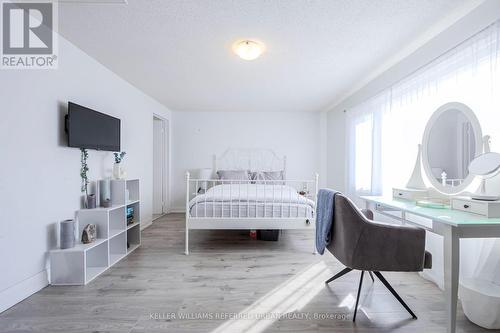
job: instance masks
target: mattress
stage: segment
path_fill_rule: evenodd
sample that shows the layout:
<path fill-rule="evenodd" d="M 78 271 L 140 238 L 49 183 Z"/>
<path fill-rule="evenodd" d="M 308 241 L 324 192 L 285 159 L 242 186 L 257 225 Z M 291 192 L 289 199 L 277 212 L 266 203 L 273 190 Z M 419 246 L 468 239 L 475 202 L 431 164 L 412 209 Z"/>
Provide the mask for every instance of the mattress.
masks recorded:
<path fill-rule="evenodd" d="M 290 186 L 282 185 L 246 184 L 225 184 L 215 186 L 211 188 L 204 194 L 198 195 L 191 200 L 189 204 L 190 212 L 191 217 L 201 217 L 250 218 L 314 218 L 314 201 L 298 194 L 296 190 Z"/>

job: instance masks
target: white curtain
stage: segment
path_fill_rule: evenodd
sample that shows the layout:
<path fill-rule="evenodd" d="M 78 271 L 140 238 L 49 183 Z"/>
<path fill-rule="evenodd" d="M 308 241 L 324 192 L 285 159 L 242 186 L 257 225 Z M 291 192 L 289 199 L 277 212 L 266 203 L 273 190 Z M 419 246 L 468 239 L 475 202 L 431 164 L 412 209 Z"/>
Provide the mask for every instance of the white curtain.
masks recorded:
<path fill-rule="evenodd" d="M 425 126 L 432 113 L 441 105 L 452 101 L 465 103 L 474 111 L 482 127 L 483 135 L 488 134 L 492 136 L 492 151 L 500 152 L 500 21 L 499 21 L 396 84 L 376 96 L 349 110 L 346 118 L 348 167 L 348 193 L 353 196 L 368 194 L 377 194 L 390 195 L 392 187 L 405 185 L 413 169 L 417 152 L 417 145 L 421 142 Z M 461 276 L 485 278 L 500 284 L 500 257 L 498 251 L 492 268 L 492 251 L 500 249 L 500 241 L 492 240 L 462 240 Z M 442 286 L 442 241 L 440 237 L 429 235 L 427 243 L 435 259 L 435 267 L 430 275 Z M 494 186 L 500 194 L 500 181 L 498 177 L 489 182 L 488 186 Z"/>
<path fill-rule="evenodd" d="M 384 92 L 348 111 L 346 118 L 347 124 L 347 142 L 348 152 L 347 167 L 348 173 L 347 188 L 348 194 L 352 196 L 359 195 L 379 195 L 383 193 L 382 152 L 382 133 L 384 125 L 383 121 L 390 110 L 390 93 Z"/>

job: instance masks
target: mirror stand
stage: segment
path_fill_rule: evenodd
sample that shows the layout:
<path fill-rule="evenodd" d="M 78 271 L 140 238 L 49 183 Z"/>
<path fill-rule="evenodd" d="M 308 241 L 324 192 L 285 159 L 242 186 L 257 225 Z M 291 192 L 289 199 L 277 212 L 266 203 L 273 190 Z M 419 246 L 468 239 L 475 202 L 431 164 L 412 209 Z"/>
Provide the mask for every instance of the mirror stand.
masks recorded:
<path fill-rule="evenodd" d="M 422 149 L 421 144 L 418 144 L 418 149 L 417 156 L 414 168 L 411 176 L 406 185 L 406 188 L 411 189 L 423 190 L 427 190 L 427 186 L 426 186 L 422 176 L 421 167 L 421 157 Z"/>

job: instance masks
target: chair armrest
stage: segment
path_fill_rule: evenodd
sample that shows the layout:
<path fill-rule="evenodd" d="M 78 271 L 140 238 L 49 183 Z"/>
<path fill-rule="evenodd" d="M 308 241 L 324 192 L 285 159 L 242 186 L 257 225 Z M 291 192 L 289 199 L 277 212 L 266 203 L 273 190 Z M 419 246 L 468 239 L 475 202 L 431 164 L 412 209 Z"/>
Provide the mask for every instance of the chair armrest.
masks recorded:
<path fill-rule="evenodd" d="M 373 222 L 365 218 L 365 224 L 359 238 L 355 249 L 353 258 L 358 269 L 363 269 L 369 271 L 422 271 L 424 267 L 425 247 L 425 230 L 417 227 L 396 225 Z"/>

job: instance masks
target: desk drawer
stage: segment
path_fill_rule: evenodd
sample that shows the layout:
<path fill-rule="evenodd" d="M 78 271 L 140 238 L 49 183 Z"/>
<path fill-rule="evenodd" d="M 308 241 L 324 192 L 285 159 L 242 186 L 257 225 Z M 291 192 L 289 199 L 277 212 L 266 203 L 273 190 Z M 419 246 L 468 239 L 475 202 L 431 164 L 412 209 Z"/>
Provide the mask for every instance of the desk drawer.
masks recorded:
<path fill-rule="evenodd" d="M 401 188 L 393 188 L 393 198 L 414 201 L 421 199 L 425 197 L 426 197 L 428 192 L 425 190 L 417 190 Z"/>
<path fill-rule="evenodd" d="M 453 199 L 452 202 L 452 209 L 468 212 L 485 216 L 488 216 L 488 207 L 486 203 L 478 202 L 470 200 Z"/>

